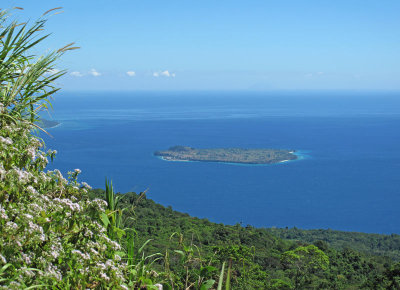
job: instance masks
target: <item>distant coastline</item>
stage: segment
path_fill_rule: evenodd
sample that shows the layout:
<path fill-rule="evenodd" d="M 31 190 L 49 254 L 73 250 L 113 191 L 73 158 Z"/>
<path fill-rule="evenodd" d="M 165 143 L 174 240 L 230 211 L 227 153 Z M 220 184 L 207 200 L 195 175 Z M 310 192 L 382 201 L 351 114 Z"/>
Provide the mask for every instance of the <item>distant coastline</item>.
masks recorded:
<path fill-rule="evenodd" d="M 159 157 L 163 160 L 168 161 L 186 162 L 190 161 L 207 162 L 233 163 L 240 164 L 252 164 L 256 165 L 280 163 L 298 159 L 298 157 L 294 154 L 295 150 L 277 149 L 256 149 L 234 148 L 222 148 L 198 149 L 186 146 L 181 146 L 179 145 L 171 147 L 167 150 L 163 151 L 157 151 L 153 154 Z"/>

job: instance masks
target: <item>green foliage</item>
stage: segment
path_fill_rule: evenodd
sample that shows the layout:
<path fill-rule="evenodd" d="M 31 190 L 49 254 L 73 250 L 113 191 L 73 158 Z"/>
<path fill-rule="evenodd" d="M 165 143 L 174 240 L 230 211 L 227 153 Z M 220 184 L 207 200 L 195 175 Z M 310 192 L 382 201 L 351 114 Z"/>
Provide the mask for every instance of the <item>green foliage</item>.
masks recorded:
<path fill-rule="evenodd" d="M 283 239 L 313 243 L 318 241 L 322 241 L 328 244 L 332 247 L 338 250 L 349 248 L 371 255 L 377 255 L 390 258 L 396 261 L 400 261 L 400 235 L 394 234 L 388 235 L 338 231 L 317 229 L 311 230 L 300 230 L 296 228 L 272 228 L 267 230 L 274 235 Z"/>
<path fill-rule="evenodd" d="M 364 286 L 365 288 L 374 289 L 400 289 L 400 263 L 396 263 L 389 268 L 384 271 L 384 273 L 375 275 L 373 278 L 365 282 Z"/>
<path fill-rule="evenodd" d="M 1 102 L 7 113 L 0 112 L 2 118 L 10 120 L 14 122 L 22 120 L 30 121 L 31 125 L 38 117 L 39 110 L 50 106 L 49 97 L 59 90 L 54 84 L 54 81 L 64 74 L 64 71 L 59 71 L 55 69 L 55 64 L 58 58 L 67 50 L 76 49 L 69 45 L 43 56 L 38 57 L 31 54 L 31 50 L 49 36 L 40 34 L 43 29 L 46 22 L 45 18 L 40 19 L 30 26 L 26 23 L 20 23 L 9 20 L 9 12 L 2 10 L 0 13 L 0 22 L 1 26 L 0 39 L 0 82 L 2 86 L 1 93 Z"/>
<path fill-rule="evenodd" d="M 281 257 L 282 262 L 287 271 L 289 276 L 294 280 L 294 289 L 301 289 L 306 287 L 311 286 L 314 281 L 317 280 L 315 276 L 319 275 L 322 276 L 324 271 L 328 270 L 329 260 L 328 256 L 322 251 L 314 245 L 309 245 L 307 246 L 301 246 L 296 248 L 296 249 L 284 252 Z"/>
<path fill-rule="evenodd" d="M 126 233 L 122 228 L 122 214 L 125 209 L 118 208 L 118 205 L 120 197 L 115 195 L 112 183 L 112 181 L 108 182 L 106 178 L 105 186 L 106 190 L 105 191 L 105 200 L 107 203 L 107 208 L 105 213 L 101 216 L 104 226 L 107 227 L 107 233 L 110 239 L 120 241 Z"/>
<path fill-rule="evenodd" d="M 174 211 L 169 207 L 162 206 L 147 198 L 143 194 L 126 193 L 120 194 L 119 207 L 128 208 L 123 215 L 123 223 L 125 228 L 134 228 L 137 233 L 135 240 L 135 244 L 143 244 L 149 239 L 153 240 L 145 246 L 149 256 L 153 253 L 165 252 L 164 257 L 153 264 L 154 268 L 159 274 L 159 282 L 164 285 L 168 284 L 175 289 L 181 289 L 191 285 L 196 289 L 214 282 L 212 287 L 216 288 L 221 275 L 217 269 L 221 269 L 223 263 L 230 266 L 230 288 L 235 289 L 292 289 L 296 287 L 296 272 L 300 266 L 300 273 L 305 273 L 305 279 L 299 278 L 297 284 L 305 287 L 341 289 L 346 287 L 359 288 L 377 275 L 382 275 L 391 266 L 391 260 L 381 257 L 372 256 L 349 249 L 334 249 L 327 242 L 317 241 L 312 245 L 297 241 L 286 241 L 274 236 L 266 229 L 259 229 L 249 226 L 243 227 L 239 225 L 232 226 L 212 223 L 205 219 L 193 218 L 186 214 Z M 104 196 L 103 190 L 94 190 L 91 194 L 92 198 Z M 222 287 L 226 287 L 227 265 L 224 271 Z M 295 258 L 291 260 L 284 259 L 285 256 Z"/>

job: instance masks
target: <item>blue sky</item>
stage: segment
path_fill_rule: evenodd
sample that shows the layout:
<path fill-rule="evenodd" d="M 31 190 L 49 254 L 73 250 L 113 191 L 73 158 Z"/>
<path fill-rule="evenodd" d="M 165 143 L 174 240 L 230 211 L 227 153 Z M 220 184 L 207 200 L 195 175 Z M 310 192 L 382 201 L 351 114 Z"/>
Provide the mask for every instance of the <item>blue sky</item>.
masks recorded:
<path fill-rule="evenodd" d="M 82 49 L 64 55 L 58 66 L 69 70 L 69 74 L 59 82 L 65 90 L 295 90 L 351 89 L 360 90 L 400 90 L 400 0 L 275 0 L 245 1 L 227 0 L 176 1 L 154 0 L 117 0 L 113 1 L 69 0 L 14 1 L 2 0 L 0 7 L 5 8 L 20 6 L 26 10 L 13 13 L 21 20 L 35 19 L 48 9 L 62 5 L 64 13 L 50 17 L 46 30 L 53 34 L 39 52 L 58 48 L 74 40 Z"/>

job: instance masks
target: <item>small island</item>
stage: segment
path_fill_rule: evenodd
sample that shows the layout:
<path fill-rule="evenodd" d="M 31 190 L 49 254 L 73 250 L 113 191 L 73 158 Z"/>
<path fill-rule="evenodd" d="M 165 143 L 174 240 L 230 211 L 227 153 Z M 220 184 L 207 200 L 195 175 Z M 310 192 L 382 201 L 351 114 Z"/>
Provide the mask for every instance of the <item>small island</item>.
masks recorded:
<path fill-rule="evenodd" d="M 198 149 L 186 146 L 174 146 L 164 151 L 156 151 L 153 155 L 160 157 L 164 160 L 169 161 L 190 161 L 213 162 L 235 163 L 250 164 L 270 164 L 284 162 L 297 159 L 297 156 L 294 154 L 295 150 L 277 149 L 253 149 L 231 148 Z"/>

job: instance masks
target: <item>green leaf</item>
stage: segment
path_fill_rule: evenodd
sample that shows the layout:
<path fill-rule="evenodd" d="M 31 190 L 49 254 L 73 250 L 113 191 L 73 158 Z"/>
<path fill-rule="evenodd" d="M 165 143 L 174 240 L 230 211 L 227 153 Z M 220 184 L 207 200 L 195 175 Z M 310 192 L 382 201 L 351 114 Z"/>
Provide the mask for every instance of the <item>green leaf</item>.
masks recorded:
<path fill-rule="evenodd" d="M 119 239 L 121 239 L 126 234 L 124 230 L 117 228 L 114 229 Z"/>
<path fill-rule="evenodd" d="M 105 213 L 102 213 L 100 216 L 103 223 L 106 228 L 110 223 L 110 221 L 108 217 Z"/>
<path fill-rule="evenodd" d="M 231 261 L 230 261 L 227 274 L 226 281 L 225 289 L 228 290 L 230 289 L 231 269 Z"/>
<path fill-rule="evenodd" d="M 0 269 L 0 273 L 6 272 L 5 271 L 6 269 L 12 266 L 13 267 L 15 267 L 11 264 L 9 263 L 5 265 Z"/>
<path fill-rule="evenodd" d="M 203 283 L 202 284 L 200 288 L 200 290 L 207 290 L 211 288 L 215 283 L 215 280 L 211 279 L 209 280 L 208 280 Z"/>
<path fill-rule="evenodd" d="M 223 262 L 221 271 L 219 279 L 218 286 L 217 290 L 222 290 L 223 282 L 224 272 L 225 266 L 225 262 Z"/>
<path fill-rule="evenodd" d="M 121 258 L 126 256 L 126 253 L 122 251 L 116 251 L 115 254 L 121 257 Z"/>
<path fill-rule="evenodd" d="M 146 278 L 146 279 L 141 280 L 143 281 L 143 282 L 146 286 L 150 286 L 154 284 L 153 283 L 151 279 Z"/>
<path fill-rule="evenodd" d="M 183 251 L 179 250 L 175 250 L 173 251 L 183 256 L 185 256 L 185 253 Z"/>

